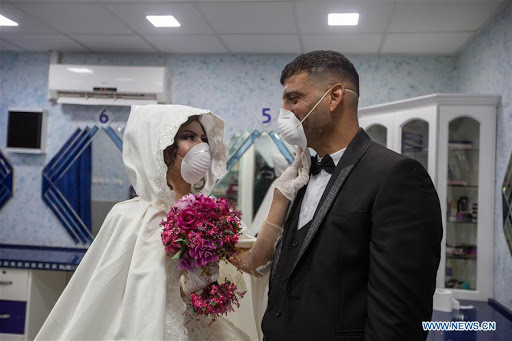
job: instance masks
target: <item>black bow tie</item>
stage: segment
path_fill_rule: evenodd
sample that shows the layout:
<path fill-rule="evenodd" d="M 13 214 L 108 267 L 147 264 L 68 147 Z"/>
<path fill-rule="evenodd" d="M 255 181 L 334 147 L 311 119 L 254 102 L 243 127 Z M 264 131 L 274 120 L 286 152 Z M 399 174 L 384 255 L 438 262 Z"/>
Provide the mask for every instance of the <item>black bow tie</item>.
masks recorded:
<path fill-rule="evenodd" d="M 322 169 L 323 169 L 330 174 L 332 174 L 336 166 L 335 166 L 334 162 L 329 154 L 326 154 L 319 163 L 316 156 L 313 156 L 311 161 L 310 174 L 315 175 L 319 174 Z"/>

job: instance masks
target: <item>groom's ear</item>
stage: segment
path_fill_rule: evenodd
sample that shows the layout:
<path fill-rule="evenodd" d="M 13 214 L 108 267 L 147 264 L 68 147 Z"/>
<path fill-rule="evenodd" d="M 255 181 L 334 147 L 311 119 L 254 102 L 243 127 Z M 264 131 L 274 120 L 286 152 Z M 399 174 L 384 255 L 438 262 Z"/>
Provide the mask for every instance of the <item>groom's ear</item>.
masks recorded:
<path fill-rule="evenodd" d="M 332 87 L 329 97 L 330 95 L 329 108 L 330 112 L 335 112 L 336 110 L 344 99 L 346 94 L 344 90 L 344 86 L 340 83 L 336 84 Z"/>

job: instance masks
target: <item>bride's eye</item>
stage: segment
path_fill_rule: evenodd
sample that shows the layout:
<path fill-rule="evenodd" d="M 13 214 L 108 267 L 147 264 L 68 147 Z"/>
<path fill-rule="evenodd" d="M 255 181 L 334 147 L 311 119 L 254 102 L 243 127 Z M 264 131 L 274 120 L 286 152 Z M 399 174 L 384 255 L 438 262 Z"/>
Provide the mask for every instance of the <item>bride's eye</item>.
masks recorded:
<path fill-rule="evenodd" d="M 208 139 L 204 134 L 201 138 L 202 142 L 207 143 L 208 143 Z"/>
<path fill-rule="evenodd" d="M 193 134 L 187 133 L 180 135 L 180 139 L 183 140 L 190 141 L 194 142 L 196 138 L 197 137 Z"/>

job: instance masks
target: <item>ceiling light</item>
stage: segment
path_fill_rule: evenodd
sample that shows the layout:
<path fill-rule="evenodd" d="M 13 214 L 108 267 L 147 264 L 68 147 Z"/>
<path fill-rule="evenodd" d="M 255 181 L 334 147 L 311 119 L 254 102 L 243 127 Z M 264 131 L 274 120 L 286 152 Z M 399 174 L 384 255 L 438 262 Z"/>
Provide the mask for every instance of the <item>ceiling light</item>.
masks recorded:
<path fill-rule="evenodd" d="M 358 25 L 359 13 L 329 13 L 328 16 L 328 25 L 331 26 L 353 26 Z"/>
<path fill-rule="evenodd" d="M 79 73 L 94 73 L 94 71 L 88 68 L 70 67 L 66 69 L 72 72 Z"/>
<path fill-rule="evenodd" d="M 0 26 L 18 26 L 18 23 L 15 22 L 7 18 L 0 14 Z"/>
<path fill-rule="evenodd" d="M 174 16 L 170 15 L 159 15 L 157 16 L 146 16 L 147 19 L 156 27 L 180 27 L 181 25 L 176 19 Z"/>

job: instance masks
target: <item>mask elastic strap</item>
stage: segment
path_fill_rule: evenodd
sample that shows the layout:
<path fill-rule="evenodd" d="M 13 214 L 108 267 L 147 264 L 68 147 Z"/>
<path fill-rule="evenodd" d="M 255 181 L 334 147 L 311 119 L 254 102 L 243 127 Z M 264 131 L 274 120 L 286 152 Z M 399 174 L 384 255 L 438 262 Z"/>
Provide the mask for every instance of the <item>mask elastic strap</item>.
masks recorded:
<path fill-rule="evenodd" d="M 335 86 L 333 86 L 327 90 L 327 91 L 320 99 L 310 111 L 300 122 L 297 126 L 297 127 L 301 125 L 314 110 L 321 102 L 325 97 L 332 89 Z"/>
<path fill-rule="evenodd" d="M 356 92 L 349 89 L 345 88 L 345 92 L 346 91 L 350 92 L 354 94 L 358 97 L 360 96 L 356 93 Z"/>

